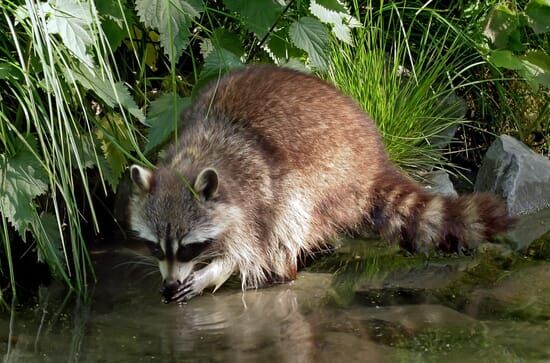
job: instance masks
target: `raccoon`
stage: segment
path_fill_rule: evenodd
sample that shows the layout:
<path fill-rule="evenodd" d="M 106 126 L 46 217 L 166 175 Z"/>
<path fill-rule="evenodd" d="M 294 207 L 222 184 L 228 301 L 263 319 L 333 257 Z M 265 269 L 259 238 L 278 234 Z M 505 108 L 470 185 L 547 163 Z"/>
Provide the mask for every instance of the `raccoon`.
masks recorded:
<path fill-rule="evenodd" d="M 341 234 L 368 229 L 410 251 L 427 251 L 434 248 L 451 251 L 475 247 L 478 243 L 506 230 L 513 222 L 502 201 L 489 194 L 466 195 L 453 198 L 432 194 L 403 174 L 389 161 L 380 135 L 373 122 L 354 101 L 323 80 L 296 71 L 263 65 L 252 66 L 226 75 L 200 93 L 193 104 L 182 113 L 178 134 L 179 139 L 169 147 L 155 170 L 136 165 L 129 167 L 134 191 L 129 205 L 130 227 L 146 242 L 157 259 L 164 282 L 162 293 L 165 302 L 185 302 L 212 286 L 215 292 L 234 272 L 240 275 L 243 289 L 261 287 L 274 282 L 290 281 L 296 278 L 300 258 L 319 248 L 325 248 Z"/>

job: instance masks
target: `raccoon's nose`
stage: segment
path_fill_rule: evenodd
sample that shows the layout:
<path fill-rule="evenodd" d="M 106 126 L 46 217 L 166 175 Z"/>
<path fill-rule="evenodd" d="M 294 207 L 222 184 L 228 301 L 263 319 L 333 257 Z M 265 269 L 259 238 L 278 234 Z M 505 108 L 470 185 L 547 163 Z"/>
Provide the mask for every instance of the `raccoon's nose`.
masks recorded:
<path fill-rule="evenodd" d="M 181 284 L 178 281 L 168 282 L 165 281 L 164 287 L 160 291 L 163 298 L 166 303 L 170 302 L 172 297 L 176 292 L 178 288 Z"/>

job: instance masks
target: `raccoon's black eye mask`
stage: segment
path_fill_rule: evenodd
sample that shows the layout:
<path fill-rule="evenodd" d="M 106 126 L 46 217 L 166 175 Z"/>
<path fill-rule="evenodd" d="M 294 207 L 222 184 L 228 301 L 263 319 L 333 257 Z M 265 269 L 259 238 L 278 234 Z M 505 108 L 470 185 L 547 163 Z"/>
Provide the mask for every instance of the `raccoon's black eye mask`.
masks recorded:
<path fill-rule="evenodd" d="M 203 242 L 199 242 L 182 245 L 179 247 L 176 253 L 176 259 L 181 262 L 188 262 L 192 260 L 198 256 L 208 248 L 213 242 L 213 240 L 209 239 Z M 151 252 L 153 256 L 160 260 L 164 260 L 166 256 L 159 244 L 151 241 L 145 241 L 145 243 Z"/>
<path fill-rule="evenodd" d="M 165 256 L 165 255 L 160 246 L 160 245 L 154 242 L 150 241 L 145 241 L 146 246 L 148 247 L 150 251 L 153 256 L 160 260 L 164 260 Z"/>
<path fill-rule="evenodd" d="M 214 241 L 209 239 L 203 242 L 193 243 L 188 244 L 180 246 L 177 251 L 176 256 L 177 260 L 181 262 L 186 262 L 190 261 L 198 256 L 210 246 Z"/>

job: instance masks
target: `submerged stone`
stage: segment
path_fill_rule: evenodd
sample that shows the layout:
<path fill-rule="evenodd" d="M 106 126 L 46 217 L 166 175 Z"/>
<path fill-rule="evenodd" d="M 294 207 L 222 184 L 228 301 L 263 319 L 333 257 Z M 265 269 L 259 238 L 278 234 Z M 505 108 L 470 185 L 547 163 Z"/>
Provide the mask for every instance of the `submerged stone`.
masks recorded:
<path fill-rule="evenodd" d="M 534 152 L 521 142 L 507 135 L 501 135 L 492 144 L 484 158 L 477 177 L 474 191 L 479 192 L 491 192 L 500 195 L 506 200 L 509 212 L 519 219 L 517 226 L 507 236 L 517 243 L 517 248 L 525 248 L 534 240 L 550 229 L 550 160 Z"/>
<path fill-rule="evenodd" d="M 550 263 L 542 263 L 532 266 L 527 266 L 512 273 L 505 276 L 496 282 L 494 286 L 490 288 L 477 288 L 471 295 L 471 302 L 467 310 L 470 315 L 484 317 L 497 315 L 522 319 L 532 321 L 550 321 Z"/>

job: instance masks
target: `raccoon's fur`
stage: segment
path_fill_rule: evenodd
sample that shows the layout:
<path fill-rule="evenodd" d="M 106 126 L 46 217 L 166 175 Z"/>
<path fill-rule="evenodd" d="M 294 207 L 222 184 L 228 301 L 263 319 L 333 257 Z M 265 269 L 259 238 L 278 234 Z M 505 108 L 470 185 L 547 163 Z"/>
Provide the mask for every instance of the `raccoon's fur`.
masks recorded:
<path fill-rule="evenodd" d="M 184 301 L 200 293 L 208 286 L 219 287 L 232 273 L 239 272 L 244 288 L 259 287 L 274 281 L 295 280 L 300 257 L 324 246 L 343 232 L 354 232 L 368 228 L 409 250 L 425 251 L 434 248 L 449 250 L 474 247 L 481 241 L 506 230 L 512 222 L 502 201 L 487 193 L 454 198 L 431 194 L 396 169 L 389 161 L 380 136 L 373 122 L 354 101 L 320 79 L 294 71 L 270 66 L 253 66 L 224 76 L 201 93 L 194 104 L 184 111 L 178 133 L 179 139 L 167 151 L 166 155 L 153 172 L 135 165 L 130 168 L 135 191 L 130 204 L 131 227 L 148 242 L 157 257 L 166 286 L 164 293 L 166 301 Z"/>

